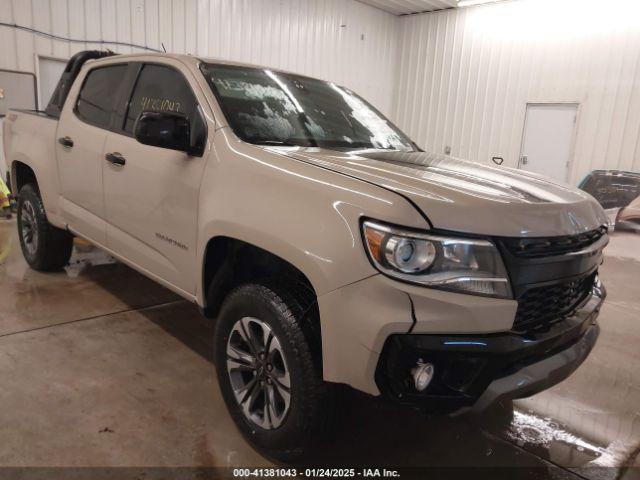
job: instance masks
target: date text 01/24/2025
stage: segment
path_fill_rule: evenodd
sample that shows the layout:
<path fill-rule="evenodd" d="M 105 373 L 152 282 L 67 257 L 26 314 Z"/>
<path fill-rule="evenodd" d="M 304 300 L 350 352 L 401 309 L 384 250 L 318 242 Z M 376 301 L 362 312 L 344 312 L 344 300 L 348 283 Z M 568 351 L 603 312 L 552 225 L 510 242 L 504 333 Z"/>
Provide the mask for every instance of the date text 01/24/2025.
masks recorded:
<path fill-rule="evenodd" d="M 300 477 L 309 478 L 354 478 L 358 477 L 367 478 L 399 478 L 400 474 L 397 470 L 374 468 L 363 468 L 359 469 L 349 468 L 307 468 L 303 470 L 298 470 L 294 468 L 260 468 L 256 469 L 233 469 L 233 478 L 296 478 Z"/>

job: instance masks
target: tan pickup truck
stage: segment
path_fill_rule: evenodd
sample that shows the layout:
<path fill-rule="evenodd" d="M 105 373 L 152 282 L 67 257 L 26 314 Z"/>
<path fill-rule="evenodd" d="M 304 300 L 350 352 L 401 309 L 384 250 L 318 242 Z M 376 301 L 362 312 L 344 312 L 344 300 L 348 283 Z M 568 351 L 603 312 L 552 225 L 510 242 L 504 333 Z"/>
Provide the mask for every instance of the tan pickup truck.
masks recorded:
<path fill-rule="evenodd" d="M 118 55 L 89 51 L 72 57 L 46 112 L 10 111 L 4 125 L 4 143 L 14 191 L 19 192 L 18 229 L 26 261 L 37 270 L 59 270 L 69 261 L 74 236 L 81 237 L 201 307 L 204 314 L 215 320 L 215 364 L 224 399 L 241 432 L 257 446 L 289 459 L 305 450 L 323 426 L 336 383 L 432 412 L 480 411 L 499 399 L 527 397 L 564 379 L 584 361 L 599 335 L 596 319 L 605 295 L 597 275 L 607 237 L 607 218 L 598 203 L 584 192 L 535 175 L 503 167 L 486 166 L 423 151 L 371 105 L 347 88 L 328 82 L 266 68 L 182 55 Z"/>

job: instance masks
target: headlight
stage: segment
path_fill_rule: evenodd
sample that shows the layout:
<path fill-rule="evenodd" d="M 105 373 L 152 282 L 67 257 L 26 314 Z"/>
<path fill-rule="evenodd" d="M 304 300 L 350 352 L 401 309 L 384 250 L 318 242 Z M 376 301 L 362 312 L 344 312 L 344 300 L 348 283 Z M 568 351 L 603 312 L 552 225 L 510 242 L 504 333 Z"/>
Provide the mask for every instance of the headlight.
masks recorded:
<path fill-rule="evenodd" d="M 512 298 L 508 276 L 500 255 L 494 244 L 486 240 L 459 238 L 421 233 L 391 227 L 372 221 L 364 221 L 363 226 L 363 235 L 367 251 L 376 268 L 388 276 L 409 282 L 446 290 L 504 298 Z"/>

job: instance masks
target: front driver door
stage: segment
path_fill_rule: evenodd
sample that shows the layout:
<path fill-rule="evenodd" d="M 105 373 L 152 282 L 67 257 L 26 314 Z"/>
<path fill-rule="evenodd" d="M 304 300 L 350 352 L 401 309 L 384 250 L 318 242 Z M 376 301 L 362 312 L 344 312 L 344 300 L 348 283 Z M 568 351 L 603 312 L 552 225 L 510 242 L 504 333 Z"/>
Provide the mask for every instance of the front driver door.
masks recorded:
<path fill-rule="evenodd" d="M 186 77 L 171 63 L 143 64 L 130 99 L 127 113 L 124 117 L 121 131 L 109 133 L 105 145 L 105 155 L 115 155 L 122 160 L 115 163 L 103 160 L 106 217 L 107 221 L 107 246 L 145 272 L 165 282 L 186 294 L 195 294 L 196 279 L 193 274 L 196 258 L 197 223 L 199 189 L 206 158 L 190 156 L 184 152 L 143 145 L 133 137 L 135 121 L 143 111 L 169 111 L 183 113 L 193 122 L 204 121 L 198 111 L 199 102 Z"/>
<path fill-rule="evenodd" d="M 57 131 L 56 152 L 60 179 L 62 200 L 61 207 L 71 229 L 102 245 L 105 245 L 105 217 L 103 193 L 103 148 L 116 106 L 126 82 L 128 64 L 116 64 L 90 69 L 84 78 L 79 77 L 75 82 L 81 85 L 79 92 L 72 90 L 63 110 Z"/>

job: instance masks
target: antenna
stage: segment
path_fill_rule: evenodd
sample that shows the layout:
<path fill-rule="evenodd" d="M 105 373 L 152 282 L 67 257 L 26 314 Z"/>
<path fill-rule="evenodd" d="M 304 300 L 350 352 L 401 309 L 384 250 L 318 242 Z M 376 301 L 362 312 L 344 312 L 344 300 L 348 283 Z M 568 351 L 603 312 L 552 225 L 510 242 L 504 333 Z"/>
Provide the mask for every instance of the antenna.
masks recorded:
<path fill-rule="evenodd" d="M 165 46 L 163 42 L 161 42 L 161 45 L 164 51 L 165 54 L 167 52 Z"/>

